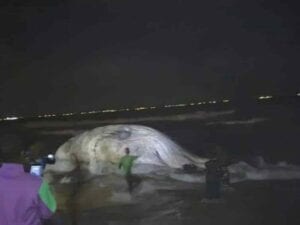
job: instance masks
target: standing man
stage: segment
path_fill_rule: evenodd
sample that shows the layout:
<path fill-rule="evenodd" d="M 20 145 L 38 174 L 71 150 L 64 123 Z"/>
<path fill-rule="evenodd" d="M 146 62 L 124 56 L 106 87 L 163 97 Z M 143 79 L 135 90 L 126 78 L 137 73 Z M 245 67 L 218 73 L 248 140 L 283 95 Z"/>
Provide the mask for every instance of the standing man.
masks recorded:
<path fill-rule="evenodd" d="M 124 172 L 125 178 L 127 182 L 128 186 L 128 189 L 130 193 L 131 193 L 134 187 L 134 184 L 136 180 L 137 180 L 135 176 L 132 175 L 132 172 L 131 172 L 134 161 L 137 159 L 137 156 L 134 156 L 130 155 L 130 150 L 127 146 L 125 149 L 125 153 L 126 155 L 122 157 L 119 163 L 119 169 L 122 169 Z"/>
<path fill-rule="evenodd" d="M 223 187 L 225 185 L 228 186 L 230 185 L 230 180 L 228 168 L 229 164 L 230 164 L 228 155 L 224 149 L 220 146 L 216 145 L 214 151 L 215 157 L 218 162 L 220 168 L 223 173 L 222 172 L 222 177 L 221 181 Z"/>
<path fill-rule="evenodd" d="M 25 172 L 23 167 L 21 154 L 18 148 L 14 146 L 10 146 L 9 148 L 2 148 L 1 150 L 3 163 L 0 169 L 0 224 L 7 225 L 11 224 L 26 225 L 42 225 L 43 220 L 50 219 L 56 210 L 56 201 L 50 190 L 49 186 L 41 177 L 35 176 Z"/>
<path fill-rule="evenodd" d="M 221 184 L 223 173 L 222 169 L 219 163 L 216 159 L 212 159 L 205 163 L 206 171 L 206 198 L 209 200 L 216 200 L 221 198 Z"/>
<path fill-rule="evenodd" d="M 210 153 L 210 156 L 212 159 L 205 163 L 206 171 L 206 200 L 210 201 L 211 200 L 216 200 L 218 201 L 221 197 L 221 192 L 223 186 L 224 188 L 224 185 L 229 186 L 230 181 L 229 172 L 227 167 L 229 164 L 229 160 L 227 155 L 225 151 L 219 146 L 215 146 Z"/>

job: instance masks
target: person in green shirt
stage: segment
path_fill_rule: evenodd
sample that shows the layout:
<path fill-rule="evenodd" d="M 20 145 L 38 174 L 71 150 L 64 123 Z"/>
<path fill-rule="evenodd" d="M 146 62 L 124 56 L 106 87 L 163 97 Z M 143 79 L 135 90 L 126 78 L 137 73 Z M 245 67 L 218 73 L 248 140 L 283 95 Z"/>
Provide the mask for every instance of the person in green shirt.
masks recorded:
<path fill-rule="evenodd" d="M 131 171 L 135 160 L 137 159 L 137 156 L 134 156 L 130 155 L 130 150 L 127 146 L 125 149 L 125 151 L 126 155 L 122 157 L 119 163 L 119 169 L 122 169 L 124 173 L 125 177 L 126 180 L 128 185 L 128 189 L 130 193 L 133 191 L 135 184 L 137 180 L 135 176 L 133 176 Z"/>

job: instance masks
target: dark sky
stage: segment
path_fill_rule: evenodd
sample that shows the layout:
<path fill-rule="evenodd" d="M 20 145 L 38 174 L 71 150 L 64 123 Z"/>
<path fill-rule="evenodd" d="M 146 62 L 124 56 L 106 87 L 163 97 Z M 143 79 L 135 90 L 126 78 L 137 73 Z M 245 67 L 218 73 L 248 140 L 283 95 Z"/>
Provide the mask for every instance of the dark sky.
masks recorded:
<path fill-rule="evenodd" d="M 227 98 L 266 94 L 294 94 L 299 91 L 300 23 L 296 1 L 278 0 L 149 0 L 128 1 L 124 0 L 67 1 L 61 0 L 21 0 L 9 1 L 1 0 L 0 63 L 0 114 L 5 115 L 12 114 L 27 115 L 45 112 L 58 112 L 81 111 L 128 106 L 179 103 L 198 99 Z"/>

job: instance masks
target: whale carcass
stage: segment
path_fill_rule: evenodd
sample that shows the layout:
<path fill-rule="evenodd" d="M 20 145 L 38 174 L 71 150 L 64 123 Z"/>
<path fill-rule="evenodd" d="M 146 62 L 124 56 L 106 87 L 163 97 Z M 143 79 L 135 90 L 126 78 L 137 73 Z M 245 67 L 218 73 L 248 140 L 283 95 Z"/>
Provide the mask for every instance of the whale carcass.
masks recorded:
<path fill-rule="evenodd" d="M 91 130 L 74 137 L 69 140 L 61 146 L 60 146 L 55 155 L 56 161 L 55 165 L 48 165 L 46 171 L 56 172 L 60 173 L 69 172 L 79 166 L 87 170 L 92 174 L 104 174 L 117 172 L 117 164 L 124 153 L 124 148 L 129 147 L 132 155 L 138 156 L 135 167 L 147 165 L 149 167 L 140 167 L 138 172 L 149 171 L 149 168 L 169 168 L 174 169 L 181 168 L 187 164 L 192 164 L 200 168 L 204 168 L 204 165 L 207 160 L 194 155 L 186 151 L 164 134 L 154 129 L 145 126 L 137 125 L 108 125 Z"/>

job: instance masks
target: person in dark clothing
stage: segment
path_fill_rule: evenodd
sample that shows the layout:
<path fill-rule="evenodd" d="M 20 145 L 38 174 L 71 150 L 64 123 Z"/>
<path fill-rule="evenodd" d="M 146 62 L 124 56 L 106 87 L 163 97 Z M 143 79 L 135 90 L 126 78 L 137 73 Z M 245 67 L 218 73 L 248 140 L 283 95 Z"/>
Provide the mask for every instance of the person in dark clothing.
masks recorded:
<path fill-rule="evenodd" d="M 206 169 L 206 198 L 209 199 L 219 199 L 221 196 L 221 184 L 223 173 L 222 167 L 221 167 L 219 162 L 215 159 L 212 159 L 205 163 Z"/>
<path fill-rule="evenodd" d="M 228 167 L 230 163 L 230 162 L 229 158 L 227 154 L 222 147 L 218 146 L 216 146 L 215 149 L 215 157 L 218 162 L 219 165 L 221 170 L 222 170 L 222 174 L 221 181 L 222 185 L 229 186 L 230 184 L 230 178 L 229 174 Z"/>
<path fill-rule="evenodd" d="M 209 153 L 211 160 L 210 160 L 205 164 L 206 168 L 206 200 L 217 200 L 221 198 L 221 190 L 225 188 L 229 190 L 230 188 L 230 178 L 228 168 L 228 166 L 230 163 L 229 157 L 222 147 L 215 145 L 211 150 Z"/>

